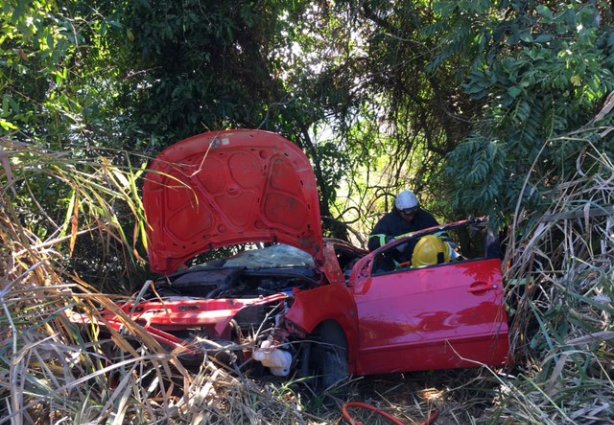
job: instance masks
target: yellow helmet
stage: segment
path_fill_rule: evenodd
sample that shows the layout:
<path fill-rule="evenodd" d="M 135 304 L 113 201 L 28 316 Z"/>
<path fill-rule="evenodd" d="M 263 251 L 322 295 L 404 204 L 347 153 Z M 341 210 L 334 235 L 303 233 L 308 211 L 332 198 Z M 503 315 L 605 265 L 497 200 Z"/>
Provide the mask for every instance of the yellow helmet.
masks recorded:
<path fill-rule="evenodd" d="M 420 267 L 439 264 L 450 261 L 450 251 L 448 246 L 438 237 L 434 235 L 428 235 L 421 238 L 416 245 L 412 255 L 412 267 Z"/>

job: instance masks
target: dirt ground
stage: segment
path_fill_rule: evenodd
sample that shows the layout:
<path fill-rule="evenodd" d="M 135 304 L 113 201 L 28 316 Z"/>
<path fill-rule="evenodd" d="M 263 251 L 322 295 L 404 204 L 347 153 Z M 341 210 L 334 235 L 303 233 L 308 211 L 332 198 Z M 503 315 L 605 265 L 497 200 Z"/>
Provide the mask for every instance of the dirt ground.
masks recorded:
<path fill-rule="evenodd" d="M 335 403 L 327 403 L 319 409 L 315 408 L 328 423 L 345 423 L 341 419 L 341 406 L 345 403 L 351 401 L 368 403 L 392 415 L 402 422 L 408 424 L 419 424 L 427 418 L 430 412 L 437 411 L 440 415 L 434 423 L 440 425 L 452 425 L 476 423 L 492 423 L 494 418 L 491 410 L 497 401 L 500 394 L 500 384 L 492 372 L 476 369 L 467 370 L 438 371 L 370 376 L 355 379 L 340 388 L 331 395 Z M 390 422 L 364 410 L 349 409 L 352 416 L 365 424 L 389 424 Z"/>

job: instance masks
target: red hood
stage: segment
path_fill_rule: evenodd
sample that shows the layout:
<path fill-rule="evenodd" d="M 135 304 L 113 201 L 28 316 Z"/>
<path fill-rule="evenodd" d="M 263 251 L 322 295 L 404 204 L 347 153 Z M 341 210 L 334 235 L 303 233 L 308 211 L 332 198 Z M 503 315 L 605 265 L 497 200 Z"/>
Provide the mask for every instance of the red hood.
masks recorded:
<path fill-rule="evenodd" d="M 279 242 L 294 246 L 311 254 L 320 266 L 323 262 L 323 245 L 317 184 L 309 161 L 299 148 L 284 138 L 274 133 L 256 130 L 233 130 L 205 133 L 184 140 L 164 150 L 155 160 L 149 170 L 143 189 L 143 198 L 148 224 L 148 252 L 152 270 L 159 273 L 172 273 L 192 258 L 209 250 L 236 244 L 256 242 Z"/>

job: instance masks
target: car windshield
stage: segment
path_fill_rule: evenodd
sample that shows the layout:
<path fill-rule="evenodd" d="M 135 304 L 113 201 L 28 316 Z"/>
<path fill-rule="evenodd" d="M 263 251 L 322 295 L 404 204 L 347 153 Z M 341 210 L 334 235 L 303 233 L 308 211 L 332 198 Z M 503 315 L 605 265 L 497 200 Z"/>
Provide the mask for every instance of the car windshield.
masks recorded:
<path fill-rule="evenodd" d="M 282 244 L 278 244 L 258 249 L 244 251 L 232 257 L 226 259 L 222 266 L 224 268 L 237 268 L 254 269 L 265 268 L 288 267 L 303 267 L 314 268 L 314 261 L 310 254 L 292 246 Z"/>

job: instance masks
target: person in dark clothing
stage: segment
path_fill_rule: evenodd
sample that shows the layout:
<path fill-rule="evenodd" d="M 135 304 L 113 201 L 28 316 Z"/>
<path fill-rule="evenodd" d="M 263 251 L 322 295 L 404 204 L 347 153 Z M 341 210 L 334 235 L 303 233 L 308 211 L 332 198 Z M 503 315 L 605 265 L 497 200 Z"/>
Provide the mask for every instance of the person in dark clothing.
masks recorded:
<path fill-rule="evenodd" d="M 377 223 L 373 229 L 369 237 L 368 246 L 369 250 L 373 251 L 396 237 L 407 233 L 439 225 L 432 215 L 426 211 L 421 209 L 418 201 L 414 193 L 410 191 L 404 191 L 399 194 L 395 200 L 395 206 L 393 210 L 382 217 Z"/>

